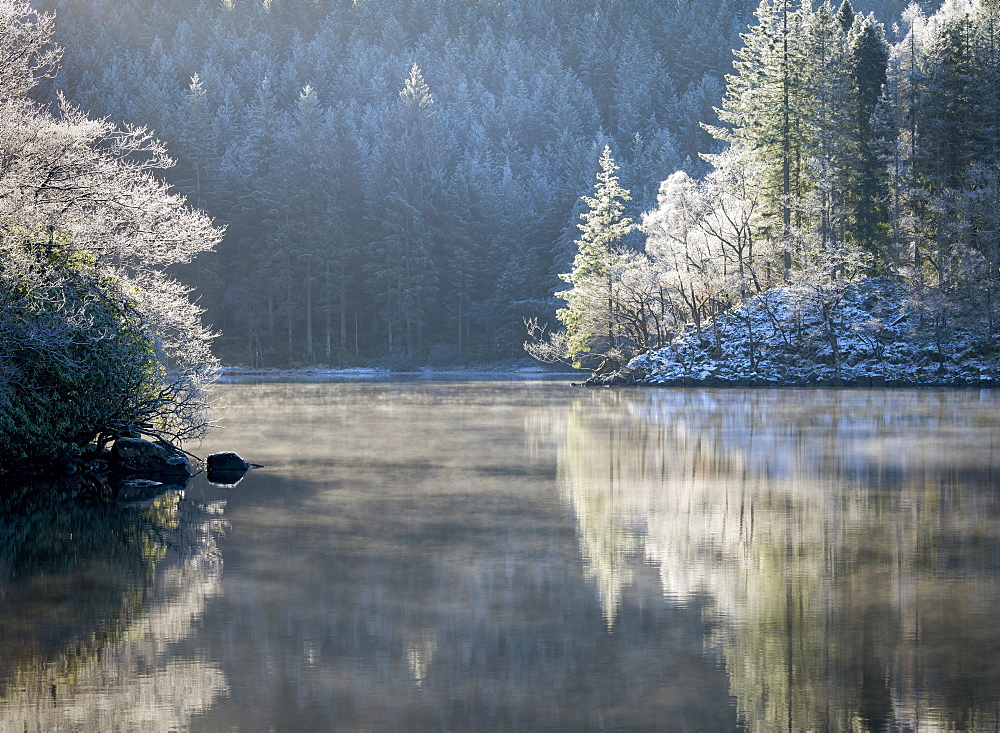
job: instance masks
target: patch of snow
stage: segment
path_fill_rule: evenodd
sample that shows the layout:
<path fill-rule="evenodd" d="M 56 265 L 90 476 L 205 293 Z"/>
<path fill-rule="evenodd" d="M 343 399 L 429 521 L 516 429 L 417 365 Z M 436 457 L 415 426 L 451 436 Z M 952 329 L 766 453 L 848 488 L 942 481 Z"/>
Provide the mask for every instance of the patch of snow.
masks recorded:
<path fill-rule="evenodd" d="M 867 278 L 847 283 L 842 281 L 826 286 L 794 286 L 772 289 L 703 326 L 701 339 L 692 328 L 656 351 L 635 356 L 623 370 L 603 382 L 628 381 L 645 384 L 670 384 L 685 383 L 801 385 L 824 383 L 871 384 L 871 380 L 916 384 L 965 384 L 997 380 L 1000 375 L 1000 352 L 990 337 L 988 326 L 972 317 L 951 317 L 946 333 L 917 312 L 902 284 L 883 278 Z"/>

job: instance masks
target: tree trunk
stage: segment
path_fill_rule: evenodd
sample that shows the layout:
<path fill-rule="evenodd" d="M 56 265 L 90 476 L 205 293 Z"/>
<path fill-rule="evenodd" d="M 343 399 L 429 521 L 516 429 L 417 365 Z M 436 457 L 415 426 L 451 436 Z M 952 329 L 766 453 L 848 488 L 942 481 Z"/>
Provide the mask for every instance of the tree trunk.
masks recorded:
<path fill-rule="evenodd" d="M 326 305 L 325 322 L 325 339 L 326 361 L 328 366 L 333 366 L 332 351 L 332 293 L 331 280 L 329 270 L 327 270 L 325 281 L 325 301 Z"/>
<path fill-rule="evenodd" d="M 782 78 L 783 90 L 782 133 L 782 188 L 783 254 L 784 280 L 789 282 L 792 265 L 791 252 L 791 143 L 790 134 L 791 130 L 790 113 L 790 80 L 788 36 L 788 4 L 786 0 L 783 10 L 783 37 Z"/>
<path fill-rule="evenodd" d="M 305 315 L 305 350 L 307 361 L 311 364 L 315 363 L 315 358 L 313 332 L 313 319 L 312 286 L 311 267 L 307 263 L 306 270 L 305 286 L 306 292 Z"/>
<path fill-rule="evenodd" d="M 345 279 L 342 271 L 339 283 L 339 298 L 340 336 L 339 347 L 342 359 L 346 356 L 347 342 L 346 296 L 346 288 Z M 357 344 L 357 325 L 356 323 L 355 334 L 355 340 Z"/>

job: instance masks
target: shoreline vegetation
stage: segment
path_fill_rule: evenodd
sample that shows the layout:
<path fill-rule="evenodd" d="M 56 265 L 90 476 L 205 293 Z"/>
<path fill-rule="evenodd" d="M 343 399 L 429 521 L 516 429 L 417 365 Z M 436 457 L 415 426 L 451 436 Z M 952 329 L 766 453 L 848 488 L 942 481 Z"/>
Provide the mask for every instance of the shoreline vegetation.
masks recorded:
<path fill-rule="evenodd" d="M 996 382 L 1000 371 L 1000 147 L 1000 56 L 995 52 L 1000 6 L 988 0 L 954 0 L 927 14 L 914 4 L 888 39 L 884 24 L 855 10 L 850 2 L 793 3 L 762 0 L 734 61 L 716 124 L 702 126 L 727 146 L 723 153 L 702 156 L 713 168 L 702 177 L 679 169 L 660 184 L 657 206 L 637 222 L 629 214 L 630 190 L 621 186 L 610 146 L 605 148 L 591 196 L 584 196 L 572 271 L 560 276 L 568 287 L 555 295 L 567 304 L 555 313 L 561 328 L 529 318 L 526 351 L 538 360 L 594 369 L 591 384 L 703 384 L 766 385 L 859 384 L 967 385 Z M 627 241 L 636 231 L 646 236 L 641 250 Z"/>
<path fill-rule="evenodd" d="M 698 327 L 690 327 L 664 347 L 636 355 L 624 367 L 591 377 L 589 385 L 729 386 L 756 387 L 780 386 L 939 387 L 988 386 L 1000 384 L 1000 348 L 991 334 L 991 325 L 973 317 L 971 313 L 957 314 L 921 308 L 907 288 L 889 278 L 867 278 L 859 280 L 773 289 Z"/>
<path fill-rule="evenodd" d="M 214 335 L 201 322 L 201 310 L 189 297 L 190 291 L 167 272 L 214 248 L 225 232 L 159 177 L 174 162 L 149 130 L 93 118 L 60 95 L 49 105 L 35 100 L 36 87 L 56 75 L 62 50 L 52 43 L 55 14 L 41 12 L 22 0 L 0 0 L 0 57 L 9 61 L 0 71 L 0 291 L 0 466 L 4 476 L 61 474 L 92 477 L 83 482 L 100 494 L 106 487 L 105 475 L 120 467 L 125 473 L 144 473 L 125 453 L 125 446 L 142 443 L 157 473 L 187 474 L 187 456 L 178 446 L 185 440 L 200 437 L 211 425 L 205 388 L 212 382 L 217 362 L 209 348 Z"/>

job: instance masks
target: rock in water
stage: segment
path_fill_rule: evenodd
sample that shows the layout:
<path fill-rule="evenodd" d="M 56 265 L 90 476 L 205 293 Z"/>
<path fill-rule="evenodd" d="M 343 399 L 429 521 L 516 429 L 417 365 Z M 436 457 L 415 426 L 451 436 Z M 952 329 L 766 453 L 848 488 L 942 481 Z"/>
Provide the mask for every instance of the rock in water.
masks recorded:
<path fill-rule="evenodd" d="M 233 452 L 221 452 L 209 455 L 207 459 L 207 478 L 209 482 L 217 486 L 229 488 L 236 486 L 243 478 L 248 470 L 257 466 L 246 462 L 237 454 Z"/>
<path fill-rule="evenodd" d="M 207 473 L 207 479 L 210 484 L 220 487 L 227 488 L 232 488 L 238 485 L 246 475 L 248 471 L 234 470 L 209 470 Z"/>
<path fill-rule="evenodd" d="M 219 452 L 208 455 L 207 462 L 207 467 L 208 471 L 240 471 L 245 472 L 251 468 L 250 464 L 246 463 L 236 452 Z"/>
<path fill-rule="evenodd" d="M 169 444 L 161 442 L 154 443 L 143 439 L 122 437 L 117 440 L 112 449 L 112 456 L 120 469 L 127 473 L 151 475 L 165 475 L 190 477 L 190 469 L 188 459 Z"/>

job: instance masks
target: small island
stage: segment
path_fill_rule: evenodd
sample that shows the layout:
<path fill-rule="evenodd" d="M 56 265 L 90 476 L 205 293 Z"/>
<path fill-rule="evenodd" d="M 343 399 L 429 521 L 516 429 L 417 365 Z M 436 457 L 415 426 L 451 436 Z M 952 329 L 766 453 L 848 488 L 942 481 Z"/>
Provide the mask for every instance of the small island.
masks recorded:
<path fill-rule="evenodd" d="M 587 385 L 732 386 L 834 386 L 887 387 L 938 386 L 995 386 L 1000 380 L 1000 354 L 986 323 L 933 317 L 907 301 L 907 291 L 899 282 L 886 278 L 862 278 L 855 280 L 840 280 L 821 286 L 803 286 L 773 289 L 696 328 L 690 327 L 664 347 L 639 354 L 618 370 L 590 377 Z"/>

